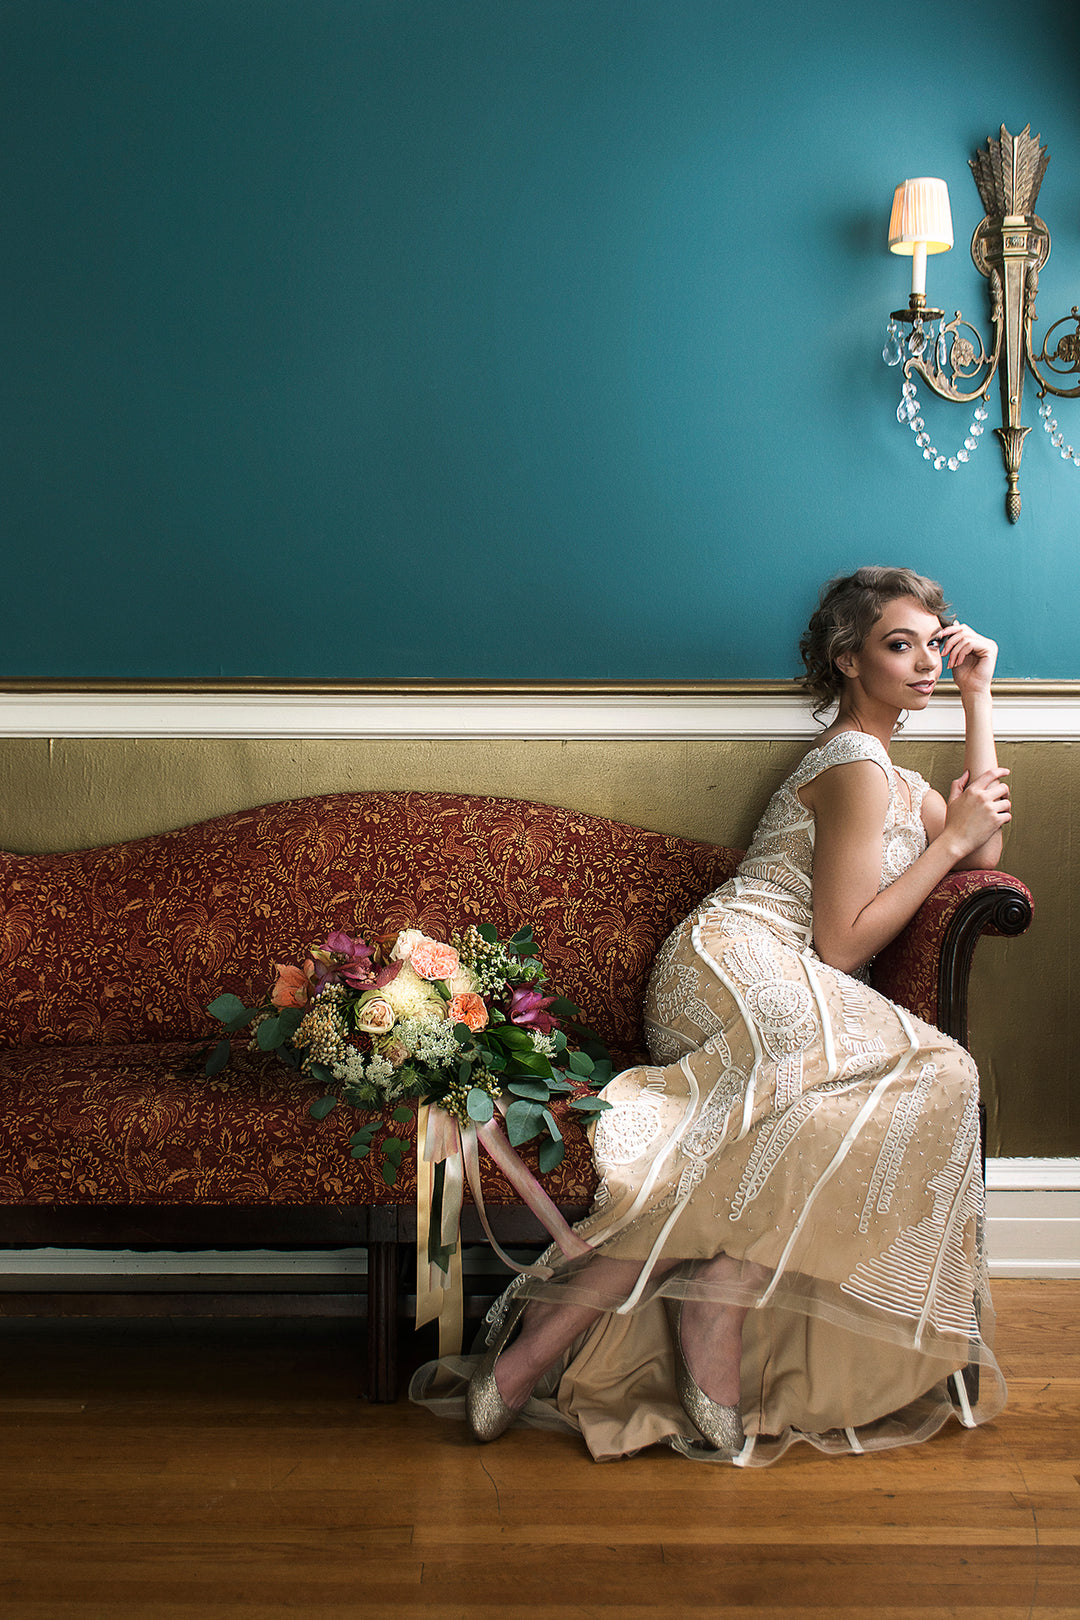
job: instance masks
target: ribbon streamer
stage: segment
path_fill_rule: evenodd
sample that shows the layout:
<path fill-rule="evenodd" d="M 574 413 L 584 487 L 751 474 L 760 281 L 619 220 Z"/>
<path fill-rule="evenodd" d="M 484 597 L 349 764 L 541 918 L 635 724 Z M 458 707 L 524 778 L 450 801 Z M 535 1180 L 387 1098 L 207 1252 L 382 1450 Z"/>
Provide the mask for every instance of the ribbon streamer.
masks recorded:
<path fill-rule="evenodd" d="M 520 1274 L 548 1279 L 552 1275 L 550 1267 L 517 1263 L 502 1249 L 492 1230 L 483 1198 L 479 1151 L 482 1145 L 507 1181 L 569 1259 L 591 1252 L 590 1245 L 576 1234 L 506 1138 L 497 1120 L 461 1126 L 455 1117 L 435 1105 L 421 1104 L 417 1113 L 417 1267 L 416 1328 L 438 1319 L 440 1356 L 460 1353 L 463 1334 L 463 1299 L 460 1236 L 460 1215 L 466 1178 L 487 1239 L 504 1265 Z"/>

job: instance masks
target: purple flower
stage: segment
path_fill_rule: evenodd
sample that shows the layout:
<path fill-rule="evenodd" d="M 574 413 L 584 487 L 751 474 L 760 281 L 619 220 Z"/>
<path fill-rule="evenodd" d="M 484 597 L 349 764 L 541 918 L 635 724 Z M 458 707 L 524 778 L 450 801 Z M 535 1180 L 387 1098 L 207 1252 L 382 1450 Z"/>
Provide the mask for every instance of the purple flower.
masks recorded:
<path fill-rule="evenodd" d="M 322 947 L 311 949 L 315 965 L 315 978 L 317 991 L 328 985 L 344 981 L 356 989 L 370 981 L 372 950 L 362 939 L 355 939 L 340 930 L 330 934 Z"/>
<path fill-rule="evenodd" d="M 537 990 L 527 987 L 519 987 L 513 991 L 509 1013 L 510 1021 L 517 1025 L 532 1028 L 544 1034 L 549 1034 L 552 1030 L 560 1027 L 557 1021 L 547 1010 L 555 1000 L 554 996 L 545 997 Z"/>

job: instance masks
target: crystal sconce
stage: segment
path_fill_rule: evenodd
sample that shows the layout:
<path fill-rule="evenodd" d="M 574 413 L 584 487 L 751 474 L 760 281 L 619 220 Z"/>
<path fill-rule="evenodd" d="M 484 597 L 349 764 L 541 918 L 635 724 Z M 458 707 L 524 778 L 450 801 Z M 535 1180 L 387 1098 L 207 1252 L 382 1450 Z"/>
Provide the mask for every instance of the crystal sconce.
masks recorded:
<path fill-rule="evenodd" d="M 973 234 L 971 252 L 975 266 L 988 282 L 993 339 L 988 352 L 978 332 L 957 313 L 947 322 L 943 311 L 926 306 L 926 256 L 951 249 L 953 236 L 947 185 L 940 179 L 910 179 L 896 188 L 889 231 L 889 249 L 912 258 L 912 283 L 908 307 L 891 315 L 882 357 L 892 367 L 903 363 L 904 382 L 897 418 L 912 431 L 924 458 L 937 470 L 957 471 L 977 448 L 990 414 L 986 403 L 995 374 L 999 380 L 1003 426 L 993 429 L 1000 440 L 1007 481 L 1006 514 L 1013 524 L 1020 517 L 1019 470 L 1024 440 L 1030 429 L 1020 423 L 1025 370 L 1037 380 L 1042 424 L 1062 458 L 1080 468 L 1080 451 L 1065 442 L 1047 397 L 1080 398 L 1080 386 L 1060 386 L 1053 379 L 1080 376 L 1080 314 L 1077 307 L 1050 327 L 1037 353 L 1033 343 L 1038 276 L 1050 253 L 1050 231 L 1033 210 L 1050 154 L 1028 130 L 1013 138 L 1002 125 L 1000 137 L 968 160 L 986 213 Z M 950 455 L 941 453 L 931 441 L 920 412 L 916 374 L 941 398 L 976 406 L 963 446 Z"/>

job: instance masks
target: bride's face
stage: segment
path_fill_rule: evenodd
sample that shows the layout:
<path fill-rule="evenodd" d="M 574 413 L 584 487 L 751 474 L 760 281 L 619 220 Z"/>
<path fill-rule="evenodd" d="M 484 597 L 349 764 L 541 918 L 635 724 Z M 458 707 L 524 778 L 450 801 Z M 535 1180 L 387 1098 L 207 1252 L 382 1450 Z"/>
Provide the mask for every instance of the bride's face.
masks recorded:
<path fill-rule="evenodd" d="M 888 603 L 858 652 L 838 661 L 840 669 L 867 697 L 899 709 L 922 710 L 928 703 L 942 671 L 941 641 L 944 631 L 937 616 L 928 612 L 913 597 L 902 597 Z"/>

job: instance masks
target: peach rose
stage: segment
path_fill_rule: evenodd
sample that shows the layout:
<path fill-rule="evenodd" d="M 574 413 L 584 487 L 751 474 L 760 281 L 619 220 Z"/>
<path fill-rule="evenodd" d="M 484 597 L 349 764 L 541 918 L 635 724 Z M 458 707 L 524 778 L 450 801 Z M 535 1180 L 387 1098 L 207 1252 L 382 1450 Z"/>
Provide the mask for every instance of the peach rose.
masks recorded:
<path fill-rule="evenodd" d="M 393 1008 L 388 1001 L 380 997 L 373 997 L 369 999 L 365 998 L 358 1004 L 356 1023 L 356 1027 L 359 1032 L 374 1035 L 387 1034 L 393 1026 L 396 1016 Z"/>
<path fill-rule="evenodd" d="M 451 979 L 460 969 L 459 953 L 451 946 L 429 938 L 424 938 L 413 945 L 409 958 L 410 965 L 418 976 L 428 981 L 442 981 Z"/>
<path fill-rule="evenodd" d="M 307 1006 L 311 998 L 314 963 L 310 959 L 305 962 L 303 970 L 294 966 L 275 964 L 278 977 L 269 997 L 273 1005 L 279 1008 L 302 1008 Z"/>
<path fill-rule="evenodd" d="M 449 1005 L 447 1016 L 449 1023 L 465 1023 L 472 1032 L 483 1030 L 489 1022 L 488 1010 L 482 998 L 474 993 L 461 993 L 454 996 Z"/>

